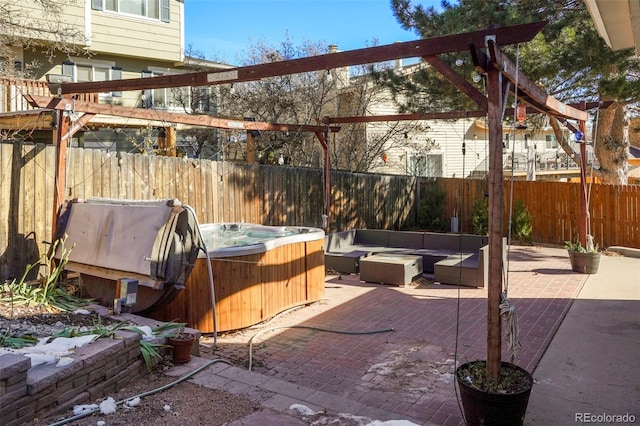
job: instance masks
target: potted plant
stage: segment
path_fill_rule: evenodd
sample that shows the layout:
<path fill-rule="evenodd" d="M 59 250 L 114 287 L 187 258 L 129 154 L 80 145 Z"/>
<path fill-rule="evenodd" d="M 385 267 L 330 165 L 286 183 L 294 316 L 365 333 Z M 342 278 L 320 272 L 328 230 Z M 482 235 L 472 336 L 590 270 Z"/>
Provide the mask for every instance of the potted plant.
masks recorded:
<path fill-rule="evenodd" d="M 499 425 L 503 426 L 512 425 L 523 425 L 529 398 L 533 384 L 533 378 L 531 374 L 522 368 L 514 364 L 506 362 L 501 362 L 500 377 L 498 381 L 490 380 L 487 376 L 487 366 L 485 360 L 477 360 L 462 364 L 456 370 L 456 378 L 464 413 L 465 421 L 468 426 L 481 425 Z"/>
<path fill-rule="evenodd" d="M 196 339 L 196 335 L 185 331 L 183 325 L 176 334 L 175 333 L 168 335 L 168 344 L 171 348 L 174 361 L 177 363 L 185 363 L 190 361 L 193 345 Z"/>
<path fill-rule="evenodd" d="M 568 252 L 571 265 L 573 271 L 586 274 L 594 274 L 598 272 L 601 253 L 596 245 L 594 245 L 592 236 L 588 234 L 586 244 L 584 247 L 579 240 L 575 242 L 565 241 L 564 247 Z"/>

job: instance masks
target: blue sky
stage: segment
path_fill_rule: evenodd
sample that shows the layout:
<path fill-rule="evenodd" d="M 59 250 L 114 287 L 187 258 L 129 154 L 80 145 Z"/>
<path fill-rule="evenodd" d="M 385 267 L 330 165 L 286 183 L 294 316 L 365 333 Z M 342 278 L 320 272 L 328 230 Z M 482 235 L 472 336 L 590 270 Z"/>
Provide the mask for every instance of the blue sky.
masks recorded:
<path fill-rule="evenodd" d="M 403 30 L 393 15 L 389 0 L 185 0 L 185 30 L 186 46 L 191 45 L 208 59 L 234 64 L 240 63 L 239 59 L 249 46 L 259 41 L 274 46 L 287 39 L 287 33 L 295 46 L 301 45 L 306 41 L 317 43 L 336 44 L 340 50 L 352 50 L 373 45 L 375 40 L 380 45 L 419 39 L 415 33 Z M 439 6 L 440 0 L 424 0 L 419 2 L 426 6 L 432 5 Z"/>

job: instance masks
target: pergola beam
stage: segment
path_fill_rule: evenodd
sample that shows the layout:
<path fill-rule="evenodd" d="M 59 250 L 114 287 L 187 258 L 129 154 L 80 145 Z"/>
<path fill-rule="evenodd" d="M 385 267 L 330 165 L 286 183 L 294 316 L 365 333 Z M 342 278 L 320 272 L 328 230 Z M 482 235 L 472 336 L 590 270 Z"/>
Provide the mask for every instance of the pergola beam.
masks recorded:
<path fill-rule="evenodd" d="M 502 76 L 509 80 L 512 84 L 512 92 L 517 91 L 518 97 L 542 113 L 546 113 L 569 119 L 584 121 L 588 120 L 588 113 L 561 102 L 549 95 L 521 72 L 509 58 L 497 48 L 497 44 L 490 39 L 487 44 L 488 46 L 489 56 L 485 55 L 477 46 L 470 48 L 474 64 L 481 72 L 486 73 L 489 67 L 493 67 L 500 72 Z"/>
<path fill-rule="evenodd" d="M 160 121 L 207 127 L 214 127 L 224 129 L 270 131 L 284 131 L 324 132 L 326 131 L 335 132 L 339 131 L 339 127 L 332 127 L 313 125 L 287 124 L 247 121 L 229 118 L 223 118 L 205 115 L 193 115 L 137 108 L 122 107 L 118 106 L 60 98 L 55 98 L 33 95 L 24 95 L 28 102 L 35 107 L 59 110 L 70 110 L 90 113 Z"/>
<path fill-rule="evenodd" d="M 484 94 L 479 91 L 463 77 L 456 72 L 445 62 L 436 56 L 424 56 L 423 59 L 431 65 L 431 67 L 437 71 L 445 77 L 461 91 L 477 104 L 481 109 L 486 110 L 487 108 L 487 100 Z"/>
<path fill-rule="evenodd" d="M 473 117 L 477 118 L 486 116 L 486 110 L 474 110 L 472 111 L 460 111 L 444 112 L 422 113 L 390 115 L 366 116 L 332 117 L 325 117 L 322 121 L 328 124 L 349 123 L 363 123 L 389 121 L 414 121 L 427 120 L 450 119 L 460 119 Z"/>
<path fill-rule="evenodd" d="M 53 94 L 59 89 L 61 94 L 121 91 L 192 86 L 203 86 L 225 84 L 260 80 L 264 78 L 345 67 L 354 65 L 369 64 L 414 57 L 422 57 L 465 50 L 471 44 L 484 45 L 486 35 L 496 35 L 499 45 L 505 45 L 531 41 L 547 22 L 536 22 L 418 40 L 326 54 L 296 59 L 221 70 L 169 75 L 154 77 L 78 83 L 56 83 L 54 88 L 50 83 Z"/>

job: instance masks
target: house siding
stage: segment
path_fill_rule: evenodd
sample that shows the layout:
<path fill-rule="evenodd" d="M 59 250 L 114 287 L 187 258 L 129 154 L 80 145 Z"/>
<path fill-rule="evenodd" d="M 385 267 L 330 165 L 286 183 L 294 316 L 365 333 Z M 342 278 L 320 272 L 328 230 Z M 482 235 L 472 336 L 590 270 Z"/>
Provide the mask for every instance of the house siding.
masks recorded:
<path fill-rule="evenodd" d="M 410 174 L 410 157 L 417 155 L 442 155 L 442 173 L 439 177 L 460 178 L 472 176 L 478 177 L 485 176 L 488 171 L 488 131 L 482 119 L 469 118 L 456 120 L 425 120 L 416 122 L 423 130 L 416 129 L 408 131 L 406 140 L 402 134 L 390 140 L 385 144 L 386 163 L 380 158 L 372 164 L 370 171 L 379 173 L 398 174 Z M 511 168 L 511 154 L 516 158 L 515 167 L 521 169 L 525 168 L 528 151 L 523 135 L 527 132 L 528 144 L 534 144 L 538 161 L 536 168 L 553 166 L 556 162 L 556 154 L 563 155 L 560 147 L 551 148 L 546 146 L 546 135 L 555 135 L 550 127 L 538 129 L 519 130 L 515 132 L 506 122 L 503 128 L 503 143 L 509 133 L 509 146 L 504 149 L 503 162 L 505 168 Z M 381 93 L 376 95 L 369 105 L 368 114 L 372 116 L 399 114 L 394 101 L 389 94 Z M 384 132 L 388 123 L 373 122 L 366 125 L 367 137 Z M 427 138 L 435 141 L 436 146 L 428 151 L 420 149 L 421 142 L 426 145 Z M 465 155 L 461 154 L 463 140 L 465 144 Z M 590 146 L 587 150 L 591 159 L 592 155 Z M 570 135 L 565 132 L 564 136 L 571 140 Z"/>
<path fill-rule="evenodd" d="M 102 11 L 92 10 L 90 1 L 78 0 L 77 2 L 63 3 L 63 20 L 62 25 L 67 27 L 72 26 L 90 39 L 75 40 L 80 45 L 87 46 L 93 54 L 113 54 L 132 57 L 153 59 L 178 64 L 183 60 L 184 48 L 184 9 L 183 0 L 170 0 L 170 22 L 166 23 L 156 20 Z M 42 28 L 50 28 L 52 23 L 48 21 L 41 7 L 34 0 L 25 0 L 11 7 L 20 7 L 28 10 L 30 25 Z M 52 35 L 45 38 L 50 41 L 54 39 Z"/>
<path fill-rule="evenodd" d="M 143 58 L 150 58 L 177 63 L 183 60 L 184 44 L 182 27 L 184 21 L 182 1 L 171 1 L 171 17 L 170 22 L 166 23 L 156 20 L 134 17 L 107 12 L 92 10 L 91 41 L 91 50 L 100 53 Z"/>

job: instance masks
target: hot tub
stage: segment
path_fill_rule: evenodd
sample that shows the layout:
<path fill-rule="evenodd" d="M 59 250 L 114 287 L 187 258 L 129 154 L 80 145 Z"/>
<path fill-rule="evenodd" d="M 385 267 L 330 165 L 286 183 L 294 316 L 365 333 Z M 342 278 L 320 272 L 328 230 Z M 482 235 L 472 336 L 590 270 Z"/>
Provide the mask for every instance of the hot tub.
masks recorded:
<path fill-rule="evenodd" d="M 214 280 L 216 325 L 217 331 L 213 328 L 212 303 L 206 255 L 200 254 L 185 284 L 185 288 L 173 302 L 150 315 L 160 320 L 176 320 L 205 333 L 240 329 L 254 325 L 292 307 L 317 301 L 324 295 L 324 231 L 318 228 L 283 226 L 267 226 L 243 223 L 225 223 L 221 224 L 201 224 L 200 228 L 209 256 Z"/>

